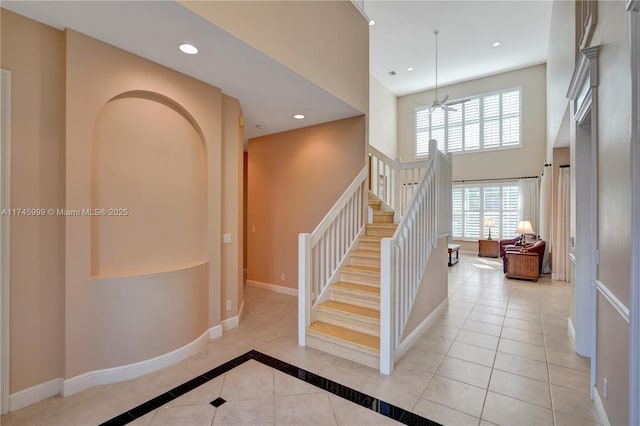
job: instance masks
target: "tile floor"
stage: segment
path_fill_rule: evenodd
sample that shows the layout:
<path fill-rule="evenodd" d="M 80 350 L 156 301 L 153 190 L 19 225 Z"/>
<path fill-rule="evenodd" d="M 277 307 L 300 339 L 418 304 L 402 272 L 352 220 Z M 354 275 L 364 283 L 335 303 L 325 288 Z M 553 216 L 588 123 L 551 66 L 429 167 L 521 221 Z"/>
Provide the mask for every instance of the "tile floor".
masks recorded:
<path fill-rule="evenodd" d="M 55 397 L 2 417 L 1 425 L 84 425 L 99 424 L 247 351 L 254 349 L 445 425 L 596 425 L 597 419 L 589 395 L 589 360 L 575 355 L 567 331 L 570 298 L 569 285 L 542 277 L 537 283 L 505 279 L 499 259 L 480 258 L 463 252 L 459 264 L 449 268 L 449 307 L 397 364 L 393 376 L 382 376 L 376 370 L 296 345 L 296 298 L 247 287 L 244 317 L 239 326 L 210 342 L 202 352 L 171 367 L 130 381 L 95 387 L 67 398 Z M 395 423 L 389 419 L 254 361 L 248 362 L 136 420 L 133 425 L 205 425 L 220 424 L 243 425 L 263 424 L 364 425 Z M 208 403 L 219 396 L 228 401 L 216 409 Z"/>

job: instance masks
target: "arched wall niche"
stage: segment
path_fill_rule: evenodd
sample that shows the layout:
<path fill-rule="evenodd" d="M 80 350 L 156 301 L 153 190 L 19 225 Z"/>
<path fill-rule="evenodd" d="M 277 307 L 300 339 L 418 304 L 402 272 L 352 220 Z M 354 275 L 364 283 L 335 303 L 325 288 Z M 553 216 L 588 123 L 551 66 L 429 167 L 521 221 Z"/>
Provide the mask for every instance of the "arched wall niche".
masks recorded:
<path fill-rule="evenodd" d="M 95 278 L 137 275 L 176 270 L 201 263 L 207 259 L 206 233 L 207 172 L 206 163 L 206 145 L 202 130 L 191 114 L 175 101 L 159 93 L 147 91 L 129 91 L 115 96 L 105 103 L 96 117 L 93 127 L 91 158 L 91 276 Z"/>

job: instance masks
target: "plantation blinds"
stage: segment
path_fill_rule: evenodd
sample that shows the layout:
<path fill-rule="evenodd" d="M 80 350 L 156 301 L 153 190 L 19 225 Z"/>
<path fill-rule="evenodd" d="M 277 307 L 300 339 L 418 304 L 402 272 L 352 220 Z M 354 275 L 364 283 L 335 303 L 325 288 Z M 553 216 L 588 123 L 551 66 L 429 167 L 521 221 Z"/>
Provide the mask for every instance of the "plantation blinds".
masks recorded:
<path fill-rule="evenodd" d="M 521 91 L 519 88 L 497 93 L 484 95 L 470 99 L 462 103 L 453 105 L 456 111 L 444 111 L 439 108 L 423 107 L 416 109 L 416 156 L 423 156 L 428 154 L 429 139 L 434 139 L 438 141 L 438 149 L 444 152 L 467 152 L 514 147 L 521 144 L 520 130 L 521 124 Z"/>
<path fill-rule="evenodd" d="M 491 230 L 492 238 L 497 239 L 515 237 L 518 220 L 519 188 L 517 183 L 508 183 L 506 184 L 490 184 L 469 186 L 465 185 L 454 185 L 452 196 L 452 230 L 454 239 L 475 240 L 486 238 L 489 234 L 489 230 L 484 225 L 486 219 L 493 218 L 495 225 Z"/>

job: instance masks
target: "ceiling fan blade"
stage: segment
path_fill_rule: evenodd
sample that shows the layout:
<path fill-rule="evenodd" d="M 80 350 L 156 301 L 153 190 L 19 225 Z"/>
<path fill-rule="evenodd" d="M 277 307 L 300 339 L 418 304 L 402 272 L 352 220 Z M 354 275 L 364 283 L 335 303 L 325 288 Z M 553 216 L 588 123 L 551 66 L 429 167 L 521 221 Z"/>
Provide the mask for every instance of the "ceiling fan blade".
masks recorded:
<path fill-rule="evenodd" d="M 450 102 L 446 105 L 455 105 L 459 104 L 464 103 L 470 100 L 470 98 L 464 98 L 466 99 L 461 99 Z"/>
<path fill-rule="evenodd" d="M 457 109 L 444 104 L 442 104 L 441 107 L 443 110 L 448 111 L 455 111 L 453 112 L 457 111 Z"/>
<path fill-rule="evenodd" d="M 448 93 L 442 100 L 441 102 L 442 104 L 446 104 L 447 101 L 449 97 Z"/>

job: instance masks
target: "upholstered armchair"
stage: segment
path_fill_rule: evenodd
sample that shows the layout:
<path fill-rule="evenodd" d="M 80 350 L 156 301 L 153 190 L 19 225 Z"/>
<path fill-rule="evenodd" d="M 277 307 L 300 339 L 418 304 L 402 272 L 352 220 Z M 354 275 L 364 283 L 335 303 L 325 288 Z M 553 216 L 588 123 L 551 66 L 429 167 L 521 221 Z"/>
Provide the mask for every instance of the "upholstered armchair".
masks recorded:
<path fill-rule="evenodd" d="M 527 245 L 527 251 L 531 253 L 537 253 L 538 255 L 539 268 L 538 271 L 540 274 L 542 271 L 543 259 L 546 245 L 546 241 L 542 240 L 538 240 L 532 245 Z M 504 252 L 502 252 L 503 249 L 501 245 L 501 251 L 503 258 L 503 272 L 506 273 L 508 268 L 508 258 L 506 255 L 507 252 L 514 251 L 520 251 L 522 246 L 510 245 L 504 245 Z"/>
<path fill-rule="evenodd" d="M 516 244 L 520 241 L 521 237 L 517 235 L 517 237 L 510 239 L 503 239 L 499 241 L 499 249 L 500 257 L 504 257 L 506 249 L 516 247 L 520 250 L 520 245 Z M 533 234 L 525 234 L 525 240 L 533 244 L 537 240 L 537 236 Z"/>

